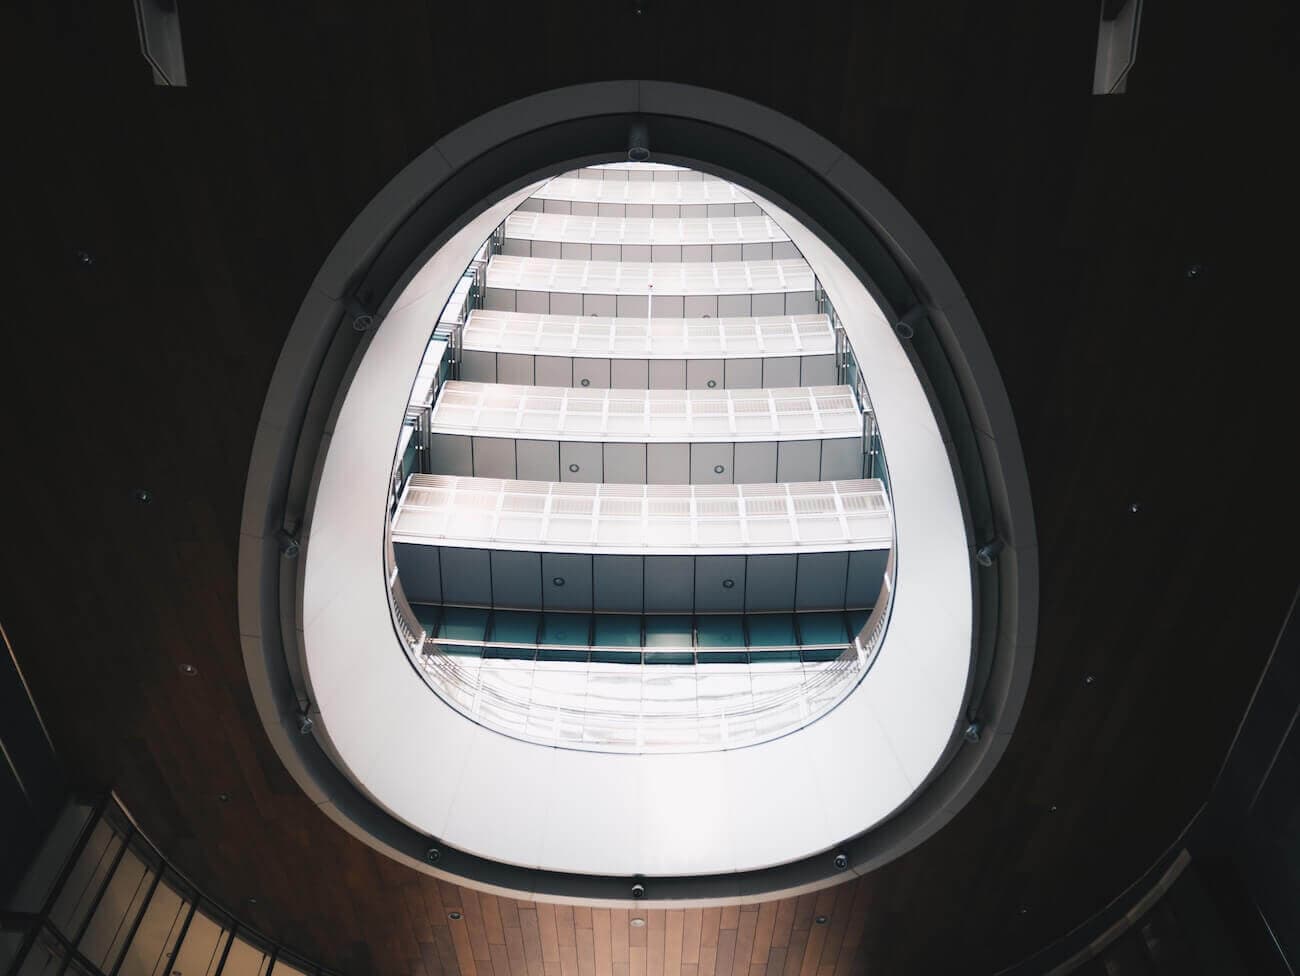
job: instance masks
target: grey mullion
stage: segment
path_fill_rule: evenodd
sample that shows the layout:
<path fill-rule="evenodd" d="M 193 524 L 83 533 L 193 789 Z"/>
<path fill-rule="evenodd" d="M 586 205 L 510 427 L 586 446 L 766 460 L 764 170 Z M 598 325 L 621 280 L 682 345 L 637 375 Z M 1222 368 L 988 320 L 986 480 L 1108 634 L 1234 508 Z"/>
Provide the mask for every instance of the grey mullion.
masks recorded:
<path fill-rule="evenodd" d="M 189 908 L 175 943 L 167 958 L 167 964 L 163 972 L 169 974 L 174 971 L 175 963 L 189 931 L 193 919 L 197 911 L 200 898 L 199 892 L 193 889 L 190 893 L 190 903 Z"/>
<path fill-rule="evenodd" d="M 74 946 L 79 947 L 111 882 L 117 871 L 135 832 L 134 826 L 128 826 L 126 832 L 121 835 L 122 843 L 114 856 L 113 861 L 72 940 Z M 59 976 L 64 976 L 71 961 L 71 955 L 63 960 L 58 972 Z"/>
<path fill-rule="evenodd" d="M 137 912 L 110 971 L 108 976 L 117 976 L 132 942 L 136 935 L 161 880 L 166 867 L 165 862 L 161 862 L 158 867 L 141 906 Z"/>
<path fill-rule="evenodd" d="M 223 946 L 216 970 L 213 972 L 212 976 L 223 976 L 224 968 L 227 960 L 239 927 L 239 921 L 232 918 L 225 945 Z"/>

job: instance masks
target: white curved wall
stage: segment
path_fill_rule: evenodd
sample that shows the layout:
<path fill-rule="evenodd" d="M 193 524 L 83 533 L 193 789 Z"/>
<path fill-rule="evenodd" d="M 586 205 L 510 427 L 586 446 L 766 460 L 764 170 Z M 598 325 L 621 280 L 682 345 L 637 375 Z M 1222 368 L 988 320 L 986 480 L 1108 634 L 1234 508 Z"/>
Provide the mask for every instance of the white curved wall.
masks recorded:
<path fill-rule="evenodd" d="M 895 500 L 898 570 L 892 621 L 873 671 L 839 707 L 819 721 L 783 739 L 723 753 L 627 756 L 563 750 L 517 741 L 470 723 L 434 695 L 412 668 L 394 633 L 385 591 L 383 547 L 386 492 L 396 432 L 431 328 L 444 300 L 482 240 L 535 186 L 520 190 L 473 220 L 421 269 L 382 322 L 356 372 L 329 440 L 306 535 L 302 606 L 304 671 L 321 717 L 317 727 L 356 784 L 393 815 L 445 843 L 485 857 L 528 867 L 606 875 L 698 875 L 761 868 L 815 854 L 880 822 L 908 798 L 940 759 L 960 710 L 971 646 L 971 583 L 960 506 L 948 457 L 921 386 L 885 318 L 852 273 L 812 234 L 766 203 L 817 272 L 844 320 L 870 389 L 887 449 Z"/>

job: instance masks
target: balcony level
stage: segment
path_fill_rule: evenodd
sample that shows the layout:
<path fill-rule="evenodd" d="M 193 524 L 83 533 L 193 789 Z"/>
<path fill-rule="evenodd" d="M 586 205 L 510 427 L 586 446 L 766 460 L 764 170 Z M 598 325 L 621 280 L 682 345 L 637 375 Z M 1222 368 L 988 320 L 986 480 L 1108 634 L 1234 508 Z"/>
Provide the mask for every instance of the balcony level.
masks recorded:
<path fill-rule="evenodd" d="M 446 383 L 432 412 L 428 472 L 439 474 L 542 481 L 677 485 L 853 480 L 867 475 L 866 419 L 849 387 L 840 386 L 734 390 L 724 389 L 655 390 L 520 386 L 453 381 Z"/>
<path fill-rule="evenodd" d="M 550 386 L 610 387 L 617 389 L 755 388 L 834 385 L 837 381 L 836 335 L 828 315 L 677 319 L 550 315 L 476 309 L 470 313 L 461 336 L 460 378 L 476 382 Z"/>
<path fill-rule="evenodd" d="M 644 613 L 699 613 L 855 609 L 877 604 L 893 537 L 889 501 L 879 480 L 730 486 L 568 484 L 414 475 L 409 480 L 393 521 L 391 538 L 402 587 L 410 602 L 509 608 Z"/>
<path fill-rule="evenodd" d="M 656 181 L 697 181 L 711 178 L 701 171 L 663 163 L 639 162 L 613 162 L 585 167 L 562 174 L 566 178 L 641 182 Z"/>
<path fill-rule="evenodd" d="M 801 257 L 787 235 L 767 216 L 668 218 L 623 218 L 544 213 L 515 212 L 503 224 L 503 251 L 505 255 L 586 260 L 695 262 L 786 259 Z"/>
<path fill-rule="evenodd" d="M 662 318 L 791 315 L 811 314 L 817 312 L 815 277 L 803 259 L 712 262 L 637 262 L 591 261 L 522 257 L 499 254 L 492 257 L 486 270 L 485 308 L 504 311 L 568 315 Z"/>

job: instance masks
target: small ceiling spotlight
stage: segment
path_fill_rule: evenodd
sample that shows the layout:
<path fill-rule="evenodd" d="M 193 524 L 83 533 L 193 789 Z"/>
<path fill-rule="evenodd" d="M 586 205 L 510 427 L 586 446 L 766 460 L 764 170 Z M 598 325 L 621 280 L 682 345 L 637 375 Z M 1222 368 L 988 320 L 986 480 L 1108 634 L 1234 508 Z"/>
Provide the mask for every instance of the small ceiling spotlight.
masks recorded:
<path fill-rule="evenodd" d="M 448 914 L 448 918 L 454 921 L 462 920 L 463 916 L 462 913 L 458 911 L 450 911 Z"/>
<path fill-rule="evenodd" d="M 223 803 L 229 802 L 231 798 L 229 793 L 223 792 L 218 794 L 218 800 Z"/>
<path fill-rule="evenodd" d="M 833 862 L 834 867 L 838 871 L 844 871 L 848 869 L 849 865 L 849 861 L 848 856 L 842 852 L 835 855 Z"/>
<path fill-rule="evenodd" d="M 1048 811 L 1049 813 L 1053 813 L 1057 812 L 1059 808 L 1057 804 L 1054 803 L 1049 806 Z"/>
<path fill-rule="evenodd" d="M 817 915 L 814 920 L 817 925 L 826 925 L 829 920 L 828 916 L 824 915 Z"/>
<path fill-rule="evenodd" d="M 258 904 L 258 899 L 255 897 L 248 897 L 246 903 L 251 906 Z"/>
<path fill-rule="evenodd" d="M 646 162 L 650 156 L 648 130 L 644 123 L 637 123 L 630 126 L 628 141 L 627 160 L 634 162 Z"/>
<path fill-rule="evenodd" d="M 134 488 L 131 493 L 131 498 L 139 504 L 146 505 L 150 504 L 153 500 L 153 494 L 148 488 Z"/>
<path fill-rule="evenodd" d="M 722 580 L 722 587 L 728 589 L 734 588 L 735 584 L 734 579 L 729 578 Z"/>
<path fill-rule="evenodd" d="M 1139 502 L 1133 500 L 1128 506 L 1128 510 L 1130 514 L 1137 514 L 1140 510 L 1141 507 Z"/>
<path fill-rule="evenodd" d="M 563 587 L 566 582 L 564 577 L 558 576 L 552 577 L 552 584 L 557 587 Z"/>
<path fill-rule="evenodd" d="M 1194 263 L 1187 266 L 1185 270 L 1185 277 L 1188 279 L 1196 279 L 1200 277 L 1205 270 L 1204 264 Z"/>
<path fill-rule="evenodd" d="M 178 666 L 180 673 L 188 677 L 192 677 L 197 676 L 199 672 L 197 667 L 190 663 L 183 663 Z"/>
<path fill-rule="evenodd" d="M 1001 539 L 993 539 L 978 548 L 976 552 L 976 560 L 979 565 L 986 568 L 991 567 L 1003 549 L 1004 545 Z"/>
<path fill-rule="evenodd" d="M 1096 679 L 1095 675 L 1091 674 L 1086 674 L 1084 678 L 1084 684 L 1090 686 L 1096 683 Z"/>
<path fill-rule="evenodd" d="M 308 714 L 301 714 L 298 720 L 298 730 L 300 735 L 307 735 L 311 733 L 314 727 L 314 721 Z"/>
<path fill-rule="evenodd" d="M 645 895 L 645 886 L 640 883 L 634 883 L 631 888 L 631 896 L 635 899 L 642 899 Z"/>
<path fill-rule="evenodd" d="M 968 742 L 974 744 L 979 742 L 981 738 L 982 724 L 978 721 L 972 721 L 966 727 L 963 732 L 963 738 Z"/>
<path fill-rule="evenodd" d="M 646 920 L 641 917 L 635 917 L 630 919 L 630 926 L 640 928 L 646 926 Z"/>
<path fill-rule="evenodd" d="M 429 863 L 434 863 L 440 860 L 441 856 L 440 848 L 436 847 L 431 847 L 426 851 L 425 858 Z"/>
<path fill-rule="evenodd" d="M 355 316 L 352 320 L 352 328 L 355 333 L 364 333 L 368 331 L 373 327 L 374 321 L 373 316 L 368 313 L 362 313 Z"/>
<path fill-rule="evenodd" d="M 723 474 L 725 471 L 725 465 L 719 464 L 714 466 L 714 473 L 719 474 Z"/>
<path fill-rule="evenodd" d="M 88 250 L 82 249 L 78 249 L 73 252 L 74 260 L 78 266 L 85 268 L 92 267 L 95 263 L 95 258 Z"/>

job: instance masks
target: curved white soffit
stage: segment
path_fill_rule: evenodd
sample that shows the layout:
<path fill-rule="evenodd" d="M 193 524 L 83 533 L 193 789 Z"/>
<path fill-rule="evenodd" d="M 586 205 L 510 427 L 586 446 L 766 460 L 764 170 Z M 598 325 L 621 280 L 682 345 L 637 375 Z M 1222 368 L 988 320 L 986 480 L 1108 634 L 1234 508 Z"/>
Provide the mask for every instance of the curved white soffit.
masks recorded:
<path fill-rule="evenodd" d="M 824 281 L 858 351 L 886 441 L 895 494 L 899 562 L 894 608 L 883 647 L 867 679 L 832 713 L 784 738 L 729 752 L 630 756 L 566 750 L 519 741 L 474 724 L 443 703 L 415 673 L 394 633 L 384 584 L 383 545 L 388 477 L 410 386 L 442 304 L 479 245 L 536 185 L 513 194 L 472 221 L 432 257 L 393 303 L 358 367 L 330 438 L 306 532 L 302 617 L 305 673 L 321 717 L 317 725 L 353 782 L 382 807 L 420 832 L 482 857 L 526 867 L 598 875 L 703 875 L 764 868 L 824 851 L 880 822 L 906 801 L 931 772 L 950 739 L 966 684 L 971 638 L 971 591 L 963 521 L 951 466 L 923 388 L 882 314 L 853 273 L 808 231 L 780 215 Z"/>

